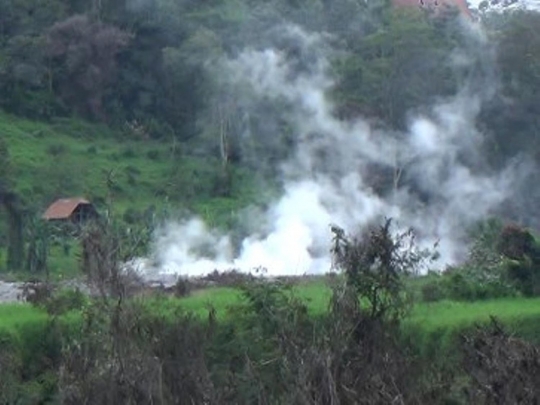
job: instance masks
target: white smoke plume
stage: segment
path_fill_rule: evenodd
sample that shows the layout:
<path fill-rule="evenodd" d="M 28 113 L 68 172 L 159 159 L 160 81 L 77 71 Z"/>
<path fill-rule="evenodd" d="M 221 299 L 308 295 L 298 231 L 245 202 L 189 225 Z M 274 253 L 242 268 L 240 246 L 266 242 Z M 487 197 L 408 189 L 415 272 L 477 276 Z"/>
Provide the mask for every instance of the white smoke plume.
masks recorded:
<path fill-rule="evenodd" d="M 283 196 L 261 217 L 248 218 L 254 223 L 269 224 L 243 240 L 239 255 L 234 255 L 230 237 L 210 231 L 197 217 L 182 223 L 170 223 L 156 234 L 154 271 L 196 276 L 219 270 L 237 269 L 248 272 L 258 267 L 266 268 L 269 275 L 294 275 L 322 273 L 330 270 L 330 224 L 336 224 L 350 232 L 355 232 L 373 220 L 384 216 L 394 218 L 400 226 L 418 229 L 421 244 L 427 247 L 439 241 L 440 266 L 459 261 L 464 252 L 463 240 L 465 227 L 486 216 L 507 198 L 519 176 L 517 168 L 510 168 L 498 173 L 486 173 L 474 167 L 481 160 L 480 151 L 483 137 L 474 124 L 486 94 L 473 94 L 467 86 L 455 96 L 427 109 L 428 113 L 412 118 L 407 133 L 391 134 L 363 120 L 341 121 L 334 116 L 327 94 L 333 83 L 328 74 L 329 63 L 325 36 L 309 34 L 295 27 L 286 30 L 311 56 L 310 66 L 298 72 L 285 54 L 275 49 L 247 50 L 224 64 L 223 71 L 233 86 L 248 87 L 255 97 L 283 100 L 289 107 L 287 114 L 294 117 L 294 130 L 297 142 L 292 158 L 282 163 L 281 171 L 285 185 Z M 394 176 L 396 188 L 383 198 L 369 187 L 369 164 L 387 168 Z M 477 41 L 482 41 L 481 32 L 473 32 Z M 461 57 L 459 63 L 465 63 L 467 58 Z"/>

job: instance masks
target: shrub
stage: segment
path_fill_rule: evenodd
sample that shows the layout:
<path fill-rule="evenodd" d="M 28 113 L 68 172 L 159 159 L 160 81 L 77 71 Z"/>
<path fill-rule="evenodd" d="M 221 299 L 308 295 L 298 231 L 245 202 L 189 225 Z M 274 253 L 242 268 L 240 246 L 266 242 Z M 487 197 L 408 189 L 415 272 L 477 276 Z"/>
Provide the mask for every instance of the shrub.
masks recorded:
<path fill-rule="evenodd" d="M 497 246 L 499 253 L 510 259 L 516 260 L 520 260 L 527 256 L 535 256 L 535 240 L 531 233 L 527 230 L 516 225 L 512 224 L 505 227 L 500 234 Z"/>
<path fill-rule="evenodd" d="M 463 367 L 471 379 L 471 386 L 469 390 L 469 403 L 496 404 L 536 403 L 540 395 L 540 352 L 537 346 L 516 338 L 502 328 L 494 318 L 488 327 L 479 328 L 472 334 L 463 338 Z"/>
<path fill-rule="evenodd" d="M 468 301 L 492 299 L 504 297 L 514 296 L 518 293 L 513 285 L 505 278 L 504 268 L 499 269 L 497 272 L 493 270 L 487 272 L 485 269 L 465 266 L 457 268 L 452 268 L 448 270 L 443 274 L 442 283 L 443 292 L 445 297 L 451 299 L 461 301 Z"/>
<path fill-rule="evenodd" d="M 60 290 L 45 302 L 45 308 L 50 315 L 61 315 L 71 311 L 83 309 L 88 303 L 88 297 L 78 288 L 76 289 L 68 289 Z"/>
<path fill-rule="evenodd" d="M 152 139 L 169 139 L 175 135 L 174 129 L 170 125 L 163 121 L 157 120 L 153 118 L 146 122 L 146 127 Z"/>
<path fill-rule="evenodd" d="M 219 272 L 215 270 L 202 278 L 202 280 L 222 287 L 241 287 L 248 283 L 252 282 L 256 279 L 251 273 L 245 274 L 234 269 L 227 271 Z"/>
<path fill-rule="evenodd" d="M 528 230 L 515 225 L 508 225 L 502 231 L 499 238 L 497 246 L 499 253 L 508 259 L 505 264 L 507 275 L 521 293 L 527 296 L 538 295 L 540 292 L 540 250 L 533 236 Z"/>
<path fill-rule="evenodd" d="M 86 152 L 91 155 L 95 155 L 97 154 L 97 150 L 96 146 L 92 146 L 88 147 Z"/>
<path fill-rule="evenodd" d="M 91 193 L 90 195 L 90 199 L 96 207 L 102 207 L 106 206 L 106 199 L 104 196 L 96 194 Z"/>
<path fill-rule="evenodd" d="M 136 176 L 131 173 L 128 173 L 127 175 L 127 179 L 128 185 L 132 186 L 133 187 L 137 185 L 137 180 Z"/>
<path fill-rule="evenodd" d="M 125 222 L 129 224 L 134 224 L 141 220 L 142 216 L 140 212 L 132 207 L 128 207 L 125 211 L 122 218 L 123 218 L 124 222 Z"/>
<path fill-rule="evenodd" d="M 532 276 L 527 253 L 534 252 L 534 240 L 530 234 L 520 228 L 513 225 L 504 227 L 498 220 L 489 220 L 479 223 L 472 234 L 473 242 L 469 252 L 467 261 L 459 267 L 449 268 L 443 273 L 440 286 L 442 294 L 445 298 L 470 301 L 476 300 L 491 299 L 507 296 L 515 296 L 518 292 L 531 294 Z"/>
<path fill-rule="evenodd" d="M 189 295 L 192 289 L 192 285 L 188 279 L 183 277 L 179 277 L 175 284 L 173 288 L 173 292 L 176 297 L 184 297 Z"/>
<path fill-rule="evenodd" d="M 68 149 L 65 145 L 61 144 L 51 144 L 47 149 L 47 153 L 54 157 L 57 157 L 66 154 L 66 153 Z"/>
<path fill-rule="evenodd" d="M 444 289 L 440 281 L 431 281 L 421 286 L 421 297 L 422 301 L 427 302 L 434 302 L 439 301 L 446 298 Z"/>
<path fill-rule="evenodd" d="M 160 152 L 157 150 L 149 150 L 146 154 L 147 158 L 151 160 L 158 160 L 160 157 Z"/>
<path fill-rule="evenodd" d="M 392 235 L 391 220 L 386 220 L 385 225 L 369 227 L 359 238 L 350 238 L 346 236 L 343 230 L 337 227 L 331 228 L 334 235 L 334 244 L 332 251 L 337 268 L 345 273 L 348 284 L 355 289 L 358 296 L 369 302 L 368 309 L 373 319 L 384 319 L 388 317 L 394 320 L 399 319 L 408 308 L 410 297 L 404 288 L 403 277 L 412 274 L 416 274 L 418 269 L 427 258 L 429 252 L 417 250 L 414 244 L 414 235 L 411 230 L 401 234 Z"/>
<path fill-rule="evenodd" d="M 27 302 L 29 302 L 34 306 L 45 309 L 49 315 L 60 315 L 73 310 L 79 310 L 83 308 L 87 302 L 88 299 L 86 295 L 78 289 L 68 289 L 56 290 L 52 285 L 44 283 L 27 283 L 24 287 L 23 294 Z"/>
<path fill-rule="evenodd" d="M 132 165 L 127 165 L 124 170 L 128 175 L 130 174 L 136 176 L 140 175 L 141 173 L 141 171 L 136 167 Z"/>
<path fill-rule="evenodd" d="M 122 155 L 123 159 L 124 158 L 130 159 L 136 157 L 136 154 L 132 147 L 127 147 L 127 148 L 123 150 Z"/>
<path fill-rule="evenodd" d="M 51 285 L 45 283 L 27 282 L 23 287 L 23 296 L 25 300 L 35 306 L 42 306 L 51 298 L 53 293 L 53 289 Z"/>

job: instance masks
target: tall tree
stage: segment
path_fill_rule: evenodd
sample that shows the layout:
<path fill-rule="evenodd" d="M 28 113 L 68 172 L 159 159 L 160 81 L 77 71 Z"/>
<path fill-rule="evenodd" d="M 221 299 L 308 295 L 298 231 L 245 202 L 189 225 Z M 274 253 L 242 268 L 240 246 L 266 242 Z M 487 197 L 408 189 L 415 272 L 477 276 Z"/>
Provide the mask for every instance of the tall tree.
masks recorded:
<path fill-rule="evenodd" d="M 21 209 L 19 207 L 19 200 L 17 195 L 13 190 L 12 169 L 8 147 L 6 141 L 0 138 L 0 207 L 4 208 L 8 227 L 8 243 L 7 266 L 9 270 L 21 270 L 23 266 L 24 258 L 23 218 Z"/>
<path fill-rule="evenodd" d="M 55 84 L 62 99 L 74 107 L 76 111 L 87 117 L 105 120 L 107 118 L 103 106 L 103 101 L 107 88 L 113 81 L 117 72 L 116 55 L 128 44 L 130 36 L 125 32 L 116 27 L 99 22 L 93 21 L 86 15 L 75 15 L 61 22 L 57 23 L 48 31 L 48 53 L 56 66 L 58 73 L 55 78 Z"/>
<path fill-rule="evenodd" d="M 449 63 L 449 55 L 454 44 L 445 34 L 444 28 L 437 27 L 434 21 L 415 10 L 395 10 L 388 14 L 386 24 L 347 50 L 348 54 L 337 63 L 338 81 L 335 92 L 339 111 L 345 115 L 359 114 L 377 117 L 394 126 L 403 127 L 406 123 L 406 114 L 412 109 L 429 104 L 435 97 L 452 94 L 456 88 L 456 81 Z"/>

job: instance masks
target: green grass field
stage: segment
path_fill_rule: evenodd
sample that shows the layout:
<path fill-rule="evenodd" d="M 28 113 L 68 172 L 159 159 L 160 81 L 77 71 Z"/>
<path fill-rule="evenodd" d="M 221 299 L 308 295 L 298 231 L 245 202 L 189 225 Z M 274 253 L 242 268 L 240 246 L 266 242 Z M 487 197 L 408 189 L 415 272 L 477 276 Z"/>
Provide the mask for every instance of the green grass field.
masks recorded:
<path fill-rule="evenodd" d="M 501 299 L 472 302 L 465 302 L 443 301 L 435 303 L 423 303 L 416 306 L 412 314 L 411 321 L 420 324 L 427 330 L 433 330 L 441 328 L 447 328 L 458 327 L 461 325 L 468 325 L 478 322 L 488 321 L 491 315 L 505 322 L 511 322 L 519 318 L 526 318 L 532 316 L 540 316 L 540 298 L 507 298 Z"/>
<path fill-rule="evenodd" d="M 504 299 L 470 302 L 441 301 L 434 303 L 419 303 L 414 306 L 407 322 L 418 325 L 427 331 L 432 331 L 440 329 L 451 329 L 489 321 L 492 315 L 505 322 L 511 322 L 522 317 L 527 318 L 533 316 L 540 318 L 540 298 L 508 298 Z M 223 313 L 229 306 L 241 303 L 241 293 L 237 290 L 226 288 L 215 288 L 201 291 L 180 301 L 181 307 L 198 314 L 206 314 L 210 304 Z M 311 313 L 316 314 L 324 313 L 327 309 L 331 293 L 330 289 L 322 283 L 313 283 L 292 289 L 295 295 L 307 303 Z"/>
<path fill-rule="evenodd" d="M 429 334 L 440 330 L 452 330 L 465 328 L 476 323 L 486 323 L 493 316 L 505 323 L 518 325 L 520 321 L 534 318 L 540 320 L 540 298 L 508 298 L 502 299 L 472 302 L 441 301 L 434 303 L 419 303 L 415 305 L 406 321 L 406 325 L 416 325 Z M 232 288 L 217 287 L 196 291 L 189 296 L 181 299 L 171 298 L 144 298 L 143 302 L 155 311 L 165 314 L 174 314 L 175 310 L 180 308 L 203 318 L 208 314 L 208 310 L 211 306 L 216 309 L 218 317 L 226 316 L 228 309 L 242 302 L 242 295 L 239 290 Z M 25 304 L 11 304 L 9 305 L 0 305 L 0 328 L 11 330 L 22 324 L 42 321 L 46 316 L 44 312 Z M 328 306 L 331 295 L 330 289 L 322 283 L 316 282 L 295 287 L 291 290 L 295 297 L 302 299 L 307 304 L 310 311 L 313 315 L 321 314 L 328 310 Z"/>

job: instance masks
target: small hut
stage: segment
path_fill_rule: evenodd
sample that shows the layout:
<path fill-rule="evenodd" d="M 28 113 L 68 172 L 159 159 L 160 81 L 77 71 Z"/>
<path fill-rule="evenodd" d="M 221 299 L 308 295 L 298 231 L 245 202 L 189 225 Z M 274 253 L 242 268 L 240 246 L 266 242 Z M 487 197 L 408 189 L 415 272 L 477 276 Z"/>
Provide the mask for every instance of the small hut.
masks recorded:
<path fill-rule="evenodd" d="M 67 223 L 80 224 L 92 219 L 96 219 L 98 215 L 97 211 L 92 203 L 83 198 L 65 198 L 63 199 L 59 199 L 52 203 L 45 212 L 42 217 L 47 221 L 51 221 Z"/>

